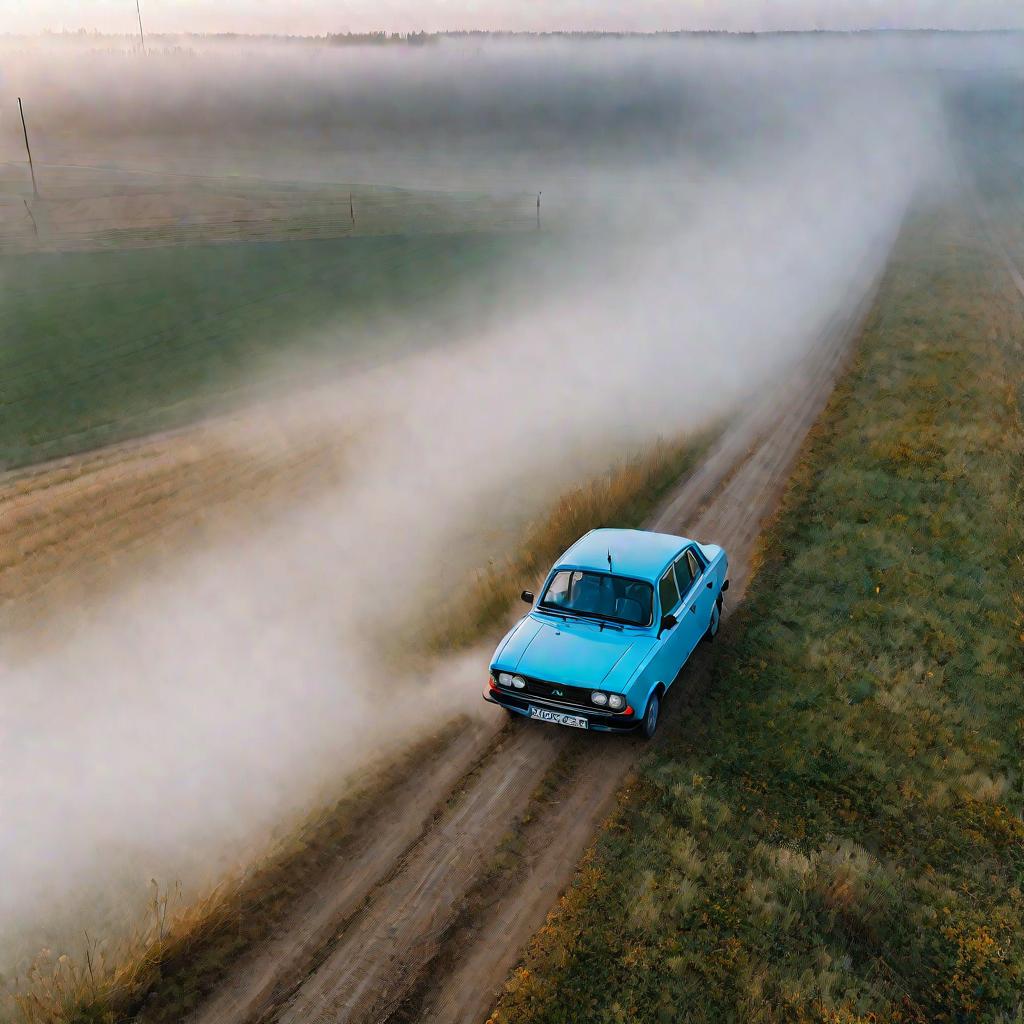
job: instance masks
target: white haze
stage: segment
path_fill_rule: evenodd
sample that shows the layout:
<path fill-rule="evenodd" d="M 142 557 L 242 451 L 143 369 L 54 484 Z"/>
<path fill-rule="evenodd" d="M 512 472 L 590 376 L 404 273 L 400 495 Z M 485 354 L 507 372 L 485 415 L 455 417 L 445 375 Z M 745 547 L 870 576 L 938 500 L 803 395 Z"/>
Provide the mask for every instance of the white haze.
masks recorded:
<path fill-rule="evenodd" d="M 480 712 L 484 654 L 425 669 L 422 678 L 400 678 L 381 666 L 380 647 L 388 625 L 426 585 L 455 535 L 487 529 L 479 510 L 496 496 L 514 510 L 531 474 L 564 465 L 568 454 L 604 439 L 621 447 L 699 427 L 770 383 L 819 338 L 835 311 L 857 301 L 880 268 L 915 191 L 934 182 L 943 158 L 937 88 L 929 75 L 905 73 L 912 57 L 902 52 L 897 75 L 874 53 L 860 71 L 847 53 L 841 74 L 829 73 L 815 44 L 787 48 L 786 70 L 775 75 L 763 51 L 689 48 L 690 68 L 663 48 L 647 52 L 630 45 L 587 52 L 546 48 L 477 54 L 461 62 L 440 50 L 417 56 L 410 80 L 391 55 L 350 58 L 403 98 L 426 80 L 436 95 L 485 93 L 469 128 L 439 107 L 451 138 L 422 136 L 424 177 L 482 181 L 503 162 L 494 138 L 477 120 L 497 79 L 500 111 L 518 110 L 507 94 L 545 82 L 550 107 L 523 120 L 521 154 L 513 137 L 499 142 L 534 179 L 543 171 L 567 231 L 550 255 L 552 288 L 504 296 L 504 320 L 431 351 L 321 388 L 300 409 L 311 422 L 360 427 L 349 478 L 341 488 L 257 536 L 182 563 L 97 605 L 78 631 L 52 630 L 37 657 L 0 669 L 0 948 L 21 952 L 77 926 L 104 929 L 153 877 L 196 891 L 311 803 L 343 788 L 345 777 L 390 744 L 412 738 L 457 712 Z M 627 109 L 620 123 L 631 149 L 619 153 L 594 124 L 569 147 L 543 145 L 545 119 L 565 125 L 577 96 L 588 110 L 619 109 L 615 88 L 630 89 L 625 70 L 646 62 L 648 85 L 665 98 L 645 131 L 633 131 Z M 408 145 L 376 124 L 370 145 L 300 168 L 309 177 L 330 177 L 345 165 L 416 177 Z M 275 106 L 281 67 L 297 58 L 276 51 L 264 80 L 252 62 L 228 62 L 218 94 L 225 113 L 244 92 L 248 110 Z M 285 90 L 299 120 L 304 89 L 315 99 L 331 92 L 335 67 L 324 58 L 317 78 L 301 60 L 287 66 L 303 87 Z M 253 142 L 249 162 L 298 172 L 294 159 L 265 138 Z M 102 67 L 78 104 L 98 110 L 114 63 L 103 57 Z M 70 73 L 48 83 L 51 108 L 70 92 Z M 121 160 L 130 155 L 130 133 L 103 143 Z M 173 108 L 165 64 L 158 65 L 162 108 Z M 217 68 L 201 61 L 189 78 L 209 84 Z M 694 125 L 669 123 L 674 95 Z M 160 140 L 149 137 L 141 148 L 151 160 Z M 19 74 L 44 78 L 25 62 Z"/>

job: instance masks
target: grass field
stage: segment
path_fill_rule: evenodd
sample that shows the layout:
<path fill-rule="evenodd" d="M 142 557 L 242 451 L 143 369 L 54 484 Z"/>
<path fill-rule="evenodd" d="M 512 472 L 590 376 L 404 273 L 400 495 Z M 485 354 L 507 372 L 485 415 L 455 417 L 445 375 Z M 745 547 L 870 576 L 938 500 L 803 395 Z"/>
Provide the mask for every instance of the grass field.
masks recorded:
<path fill-rule="evenodd" d="M 160 246 L 390 235 L 522 230 L 534 227 L 533 197 L 510 192 L 492 193 L 399 188 L 377 185 L 268 180 L 242 175 L 225 176 L 180 174 L 124 169 L 103 161 L 100 166 L 43 164 L 38 167 L 39 194 L 34 196 L 27 166 L 0 163 L 0 255 L 41 251 L 101 251 Z"/>
<path fill-rule="evenodd" d="M 553 915 L 535 940 L 494 1013 L 494 1022 L 817 1021 L 827 1022 L 1020 1020 L 1024 960 L 1024 835 L 1020 762 L 1024 731 L 1022 508 L 1024 309 L 974 221 L 967 214 L 945 211 L 917 219 L 905 232 L 854 365 L 809 443 L 780 515 L 764 541 L 761 563 L 743 607 L 722 637 L 707 698 L 695 716 L 670 722 Z"/>
<path fill-rule="evenodd" d="M 98 253 L 46 253 L 0 257 L 0 334 L 0 470 L 85 450 L 127 437 L 178 426 L 244 397 L 244 388 L 260 384 L 260 369 L 302 368 L 379 360 L 401 351 L 435 342 L 470 316 L 485 321 L 500 273 L 534 240 L 532 235 L 466 233 L 405 235 L 208 246 L 178 246 Z"/>

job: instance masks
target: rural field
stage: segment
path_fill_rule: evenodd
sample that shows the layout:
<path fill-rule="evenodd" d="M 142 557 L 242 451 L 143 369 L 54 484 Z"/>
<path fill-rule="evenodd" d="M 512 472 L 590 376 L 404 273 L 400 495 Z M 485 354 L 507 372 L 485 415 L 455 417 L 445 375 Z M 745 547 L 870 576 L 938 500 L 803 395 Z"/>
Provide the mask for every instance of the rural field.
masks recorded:
<path fill-rule="evenodd" d="M 0 1019 L 15 1022 L 304 1022 L 1015 1021 L 1024 1013 L 1024 834 L 1020 754 L 1024 618 L 1021 515 L 1024 394 L 1024 69 L 1018 35 L 499 39 L 446 36 L 386 45 L 157 35 L 144 55 L 118 36 L 4 37 L 5 74 L 24 100 L 36 180 L 29 174 L 17 108 L 0 120 Z M 722 634 L 692 658 L 670 694 L 653 743 L 512 721 L 481 701 L 490 651 L 554 559 L 589 528 L 642 527 L 724 545 L 731 579 Z"/>

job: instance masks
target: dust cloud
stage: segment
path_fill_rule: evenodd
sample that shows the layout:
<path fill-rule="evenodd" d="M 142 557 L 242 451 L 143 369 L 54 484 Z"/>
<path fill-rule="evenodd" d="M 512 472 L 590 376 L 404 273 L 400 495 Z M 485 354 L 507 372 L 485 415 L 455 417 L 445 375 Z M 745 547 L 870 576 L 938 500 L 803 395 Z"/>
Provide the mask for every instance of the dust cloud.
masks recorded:
<path fill-rule="evenodd" d="M 545 223 L 530 254 L 533 269 L 497 298 L 500 316 L 466 320 L 445 344 L 280 399 L 289 416 L 357 431 L 345 484 L 232 546 L 187 559 L 92 606 L 74 629 L 55 624 L 35 654 L 0 666 L 0 956 L 6 963 L 43 945 L 74 948 L 83 929 L 115 934 L 155 877 L 197 893 L 280 828 L 338 790 L 369 759 L 460 713 L 481 711 L 484 652 L 397 675 L 388 656 L 403 644 L 402 625 L 439 574 L 454 581 L 468 564 L 455 539 L 487 536 L 489 503 L 503 519 L 522 517 L 619 451 L 697 428 L 766 392 L 875 280 L 914 195 L 943 184 L 945 145 L 938 70 L 954 59 L 970 67 L 978 54 L 947 46 L 832 41 L 524 43 L 455 42 L 384 52 L 289 45 L 168 43 L 145 61 L 100 44 L 59 42 L 62 62 L 41 60 L 24 41 L 14 44 L 5 75 L 33 100 L 43 161 L 421 187 L 543 190 Z M 2 155 L 17 160 L 10 123 L 4 122 Z M 415 334 L 412 321 L 387 330 Z"/>

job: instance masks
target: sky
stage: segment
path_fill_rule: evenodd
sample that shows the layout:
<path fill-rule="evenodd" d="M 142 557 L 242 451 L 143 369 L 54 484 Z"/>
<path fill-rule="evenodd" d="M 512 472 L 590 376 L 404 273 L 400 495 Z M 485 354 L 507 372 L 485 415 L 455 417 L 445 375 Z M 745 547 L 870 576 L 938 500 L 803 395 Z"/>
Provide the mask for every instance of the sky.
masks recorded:
<path fill-rule="evenodd" d="M 626 31 L 652 31 L 666 29 L 717 29 L 732 30 L 896 28 L 1024 28 L 1023 0 L 346 0 L 140 0 L 146 28 L 150 33 L 191 31 L 308 34 L 351 31 L 428 31 L 461 28 L 522 30 L 604 29 Z M 0 0 L 0 27 L 10 33 L 84 29 L 107 32 L 129 32 L 137 29 L 135 0 Z"/>

